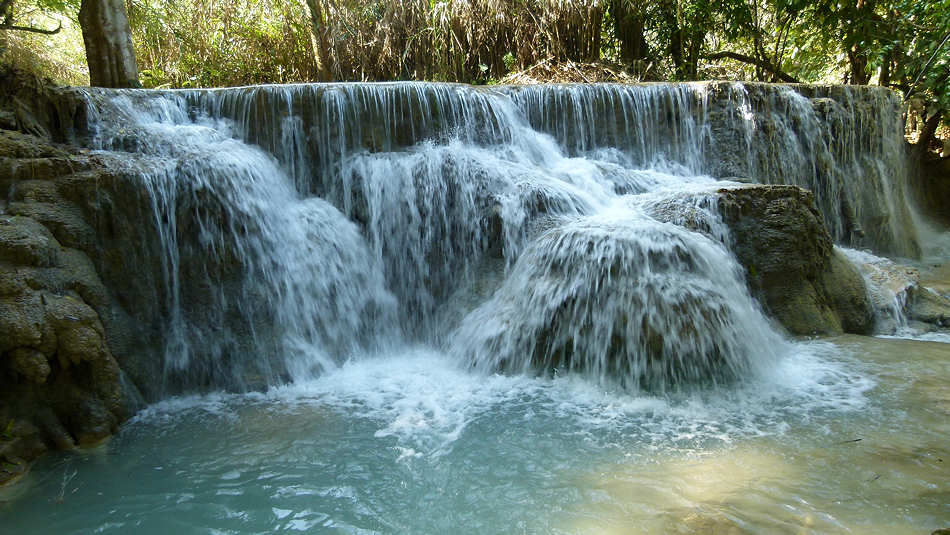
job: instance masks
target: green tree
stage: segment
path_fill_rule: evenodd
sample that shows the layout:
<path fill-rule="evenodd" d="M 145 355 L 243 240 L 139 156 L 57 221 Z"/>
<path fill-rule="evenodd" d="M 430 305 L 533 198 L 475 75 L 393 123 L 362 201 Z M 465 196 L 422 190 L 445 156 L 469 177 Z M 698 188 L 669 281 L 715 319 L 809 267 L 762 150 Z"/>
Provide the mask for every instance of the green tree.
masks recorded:
<path fill-rule="evenodd" d="M 72 0 L 34 0 L 29 2 L 13 0 L 0 0 L 0 30 L 7 31 L 19 31 L 49 35 L 58 33 L 62 28 L 61 24 L 54 28 L 48 28 L 35 25 L 31 20 L 23 21 L 38 13 L 64 13 L 76 8 L 76 2 Z"/>
<path fill-rule="evenodd" d="M 79 12 L 79 20 L 82 30 L 91 85 L 95 86 L 119 88 L 139 86 L 136 60 L 131 39 L 131 33 L 124 0 L 82 0 Z"/>

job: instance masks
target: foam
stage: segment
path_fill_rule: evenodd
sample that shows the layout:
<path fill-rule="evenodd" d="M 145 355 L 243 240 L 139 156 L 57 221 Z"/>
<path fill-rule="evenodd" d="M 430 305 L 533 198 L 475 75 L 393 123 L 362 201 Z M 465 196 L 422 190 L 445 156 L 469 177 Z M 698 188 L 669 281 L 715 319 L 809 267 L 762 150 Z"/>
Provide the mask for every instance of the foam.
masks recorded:
<path fill-rule="evenodd" d="M 636 395 L 577 374 L 549 377 L 473 373 L 438 351 L 423 347 L 351 360 L 316 379 L 275 388 L 265 393 L 245 394 L 218 393 L 169 399 L 151 406 L 138 414 L 130 425 L 171 425 L 178 419 L 220 419 L 238 423 L 242 407 L 255 406 L 278 418 L 314 406 L 348 420 L 369 422 L 375 439 L 393 445 L 400 461 L 439 457 L 449 453 L 472 424 L 484 418 L 555 427 L 603 445 L 632 440 L 642 446 L 658 448 L 700 448 L 711 442 L 728 443 L 744 437 L 783 434 L 795 423 L 820 418 L 827 414 L 862 410 L 868 403 L 866 392 L 874 387 L 874 381 L 843 359 L 838 348 L 828 343 L 810 342 L 793 344 L 788 355 L 759 376 L 736 385 L 665 396 Z"/>

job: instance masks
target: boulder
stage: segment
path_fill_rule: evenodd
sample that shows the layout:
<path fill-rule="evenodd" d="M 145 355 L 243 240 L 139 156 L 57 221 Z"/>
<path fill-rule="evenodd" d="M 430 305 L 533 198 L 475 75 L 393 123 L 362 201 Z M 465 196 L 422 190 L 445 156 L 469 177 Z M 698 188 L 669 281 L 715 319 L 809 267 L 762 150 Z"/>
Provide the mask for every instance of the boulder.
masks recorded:
<path fill-rule="evenodd" d="M 808 190 L 795 186 L 747 185 L 717 189 L 714 199 L 680 200 L 657 203 L 648 210 L 657 219 L 682 225 L 726 242 L 744 268 L 748 287 L 769 314 L 794 335 L 832 334 L 844 332 L 869 335 L 874 327 L 874 312 L 863 278 L 850 262 L 834 249 L 832 240 L 815 205 L 813 195 Z M 726 229 L 721 229 L 697 206 L 709 205 L 719 212 Z"/>
<path fill-rule="evenodd" d="M 696 385 L 727 382 L 748 375 L 750 369 L 762 365 L 782 343 L 747 292 L 741 270 L 730 257 L 730 253 L 713 240 L 671 223 L 660 222 L 644 217 L 636 205 L 626 210 L 619 206 L 607 215 L 595 215 L 564 221 L 544 231 L 528 245 L 494 295 L 469 313 L 452 336 L 454 351 L 478 369 L 520 371 L 531 369 L 553 374 L 579 370 L 631 388 L 655 392 L 688 388 Z"/>
<path fill-rule="evenodd" d="M 950 298 L 947 297 L 928 287 L 920 286 L 912 294 L 909 304 L 908 310 L 910 319 L 925 323 L 931 324 L 941 327 L 950 327 Z"/>
<path fill-rule="evenodd" d="M 871 334 L 874 328 L 875 320 L 874 308 L 869 298 L 864 280 L 853 264 L 837 250 L 833 250 L 830 259 L 827 270 L 821 274 L 819 278 L 820 292 L 827 297 L 829 307 L 839 321 L 843 332 L 857 334 Z"/>
<path fill-rule="evenodd" d="M 752 186 L 720 188 L 718 207 L 723 220 L 730 230 L 731 247 L 740 263 L 745 267 L 749 287 L 768 312 L 792 334 L 801 335 L 842 333 L 870 334 L 874 327 L 874 312 L 862 277 L 850 262 L 834 249 L 832 240 L 818 212 L 811 191 L 795 186 Z"/>

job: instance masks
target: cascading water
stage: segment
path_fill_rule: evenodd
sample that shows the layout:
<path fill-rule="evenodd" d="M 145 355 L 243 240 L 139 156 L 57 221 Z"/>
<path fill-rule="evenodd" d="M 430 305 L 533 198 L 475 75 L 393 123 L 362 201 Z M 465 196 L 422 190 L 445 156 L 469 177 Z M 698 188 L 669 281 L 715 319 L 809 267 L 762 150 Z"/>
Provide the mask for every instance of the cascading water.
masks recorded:
<path fill-rule="evenodd" d="M 141 218 L 134 278 L 147 282 L 124 296 L 146 296 L 129 306 L 158 332 L 164 388 L 147 390 L 153 403 L 127 423 L 102 453 L 49 458 L 34 470 L 34 483 L 9 507 L 0 493 L 0 526 L 36 533 L 448 533 L 918 533 L 946 515 L 947 351 L 933 343 L 844 337 L 822 342 L 784 340 L 750 296 L 718 208 L 721 187 L 749 181 L 804 184 L 814 190 L 826 222 L 839 243 L 911 255 L 916 247 L 906 213 L 899 128 L 888 116 L 896 101 L 884 91 L 729 84 L 475 88 L 438 83 L 310 85 L 186 91 L 87 91 L 90 147 L 106 150 L 128 187 L 140 192 Z"/>
<path fill-rule="evenodd" d="M 305 378 L 334 365 L 335 359 L 371 344 L 392 324 L 394 300 L 384 287 L 381 271 L 356 226 L 331 205 L 316 197 L 302 198 L 271 156 L 230 136 L 229 126 L 220 122 L 191 121 L 184 113 L 184 102 L 174 98 L 147 101 L 137 109 L 127 96 L 112 98 L 109 110 L 125 121 L 113 123 L 97 122 L 96 143 L 106 149 L 132 148 L 140 157 L 126 171 L 148 193 L 152 223 L 159 238 L 163 280 L 166 339 L 164 354 L 165 378 L 170 387 L 209 385 L 235 388 L 260 387 L 294 378 Z"/>
<path fill-rule="evenodd" d="M 869 122 L 848 92 L 835 102 L 819 90 L 811 100 L 791 89 L 727 84 L 564 86 L 482 89 L 446 84 L 397 83 L 275 86 L 199 91 L 88 93 L 91 138 L 94 147 L 138 153 L 138 170 L 131 170 L 147 191 L 160 244 L 168 340 L 165 352 L 166 379 L 188 385 L 256 386 L 306 378 L 368 348 L 421 342 L 440 345 L 481 370 L 576 369 L 652 389 L 746 375 L 753 362 L 771 359 L 782 345 L 744 289 L 740 269 L 721 243 L 729 239 L 722 232 L 711 237 L 654 220 L 642 205 L 717 184 L 712 175 L 741 176 L 745 180 L 802 184 L 815 188 L 820 205 L 846 206 L 852 212 L 824 211 L 836 238 L 887 247 L 908 242 L 900 226 L 886 226 L 884 234 L 862 237 L 845 231 L 863 217 L 899 217 L 903 183 L 884 179 L 899 164 L 866 156 L 868 148 L 889 146 L 896 133 L 887 128 L 841 136 Z M 875 176 L 875 195 L 862 199 L 847 175 Z M 716 220 L 715 201 L 700 209 L 708 223 Z M 888 105 L 885 94 L 873 94 L 874 104 Z M 792 162 L 779 172 L 772 161 Z"/>
<path fill-rule="evenodd" d="M 906 309 L 910 295 L 916 288 L 919 276 L 916 269 L 898 265 L 889 259 L 876 256 L 866 251 L 844 248 L 838 248 L 857 267 L 865 279 L 868 291 L 875 308 L 877 325 L 876 332 L 888 334 L 908 331 L 908 322 Z"/>
<path fill-rule="evenodd" d="M 592 372 L 603 380 L 614 378 L 655 391 L 670 386 L 747 377 L 757 365 L 772 364 L 784 345 L 749 296 L 740 268 L 722 243 L 672 224 L 656 222 L 636 205 L 636 197 L 623 197 L 595 215 L 572 218 L 543 233 L 527 247 L 494 297 L 467 316 L 453 340 L 476 366 L 485 370 L 505 369 L 525 372 L 536 366 L 552 372 L 576 370 Z"/>
<path fill-rule="evenodd" d="M 920 255 L 911 212 L 904 198 L 909 194 L 898 99 L 886 89 L 727 83 L 637 86 L 530 86 L 510 90 L 533 127 L 550 134 L 572 154 L 619 160 L 626 166 L 668 169 L 679 174 L 690 173 L 768 184 L 795 184 L 812 190 L 829 231 L 837 242 L 907 257 Z"/>

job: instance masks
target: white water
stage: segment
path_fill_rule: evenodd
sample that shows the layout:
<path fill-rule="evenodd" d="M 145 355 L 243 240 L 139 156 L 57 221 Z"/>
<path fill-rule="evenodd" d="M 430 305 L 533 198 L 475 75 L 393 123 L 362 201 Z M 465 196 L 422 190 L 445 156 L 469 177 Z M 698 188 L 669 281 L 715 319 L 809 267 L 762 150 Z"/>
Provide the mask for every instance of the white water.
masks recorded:
<path fill-rule="evenodd" d="M 103 450 L 46 459 L 12 495 L 0 495 L 0 521 L 16 533 L 314 533 L 711 533 L 918 533 L 933 530 L 946 518 L 946 459 L 948 351 L 945 344 L 853 338 L 838 341 L 797 344 L 791 356 L 740 387 L 651 397 L 600 386 L 575 374 L 546 378 L 517 375 L 478 375 L 453 364 L 445 355 L 423 348 L 350 362 L 313 380 L 253 394 L 219 393 L 166 400 L 143 411 Z M 907 355 L 895 364 L 893 354 Z"/>
<path fill-rule="evenodd" d="M 168 334 L 164 359 L 166 392 L 213 386 L 241 389 L 308 379 L 359 354 L 420 343 L 441 349 L 483 373 L 495 371 L 579 372 L 599 380 L 654 390 L 741 379 L 772 363 L 788 350 L 746 292 L 741 270 L 723 244 L 729 240 L 716 212 L 716 180 L 704 173 L 739 162 L 748 178 L 815 186 L 819 204 L 848 202 L 850 209 L 898 218 L 903 182 L 881 183 L 876 197 L 859 199 L 848 176 L 879 177 L 899 167 L 891 149 L 869 158 L 862 152 L 890 145 L 898 130 L 886 127 L 837 139 L 837 130 L 863 126 L 867 118 L 851 93 L 810 100 L 790 89 L 740 85 L 566 86 L 478 90 L 465 86 L 408 83 L 280 86 L 185 92 L 120 91 L 88 94 L 91 144 L 103 149 L 132 151 L 137 162 L 128 174 L 147 191 L 163 266 L 161 321 Z M 665 221 L 702 222 L 703 234 L 651 218 L 651 210 L 663 210 Z M 845 240 L 843 225 L 857 222 L 834 211 L 832 233 Z M 873 92 L 860 101 L 886 108 L 890 100 Z M 730 138 L 736 134 L 747 144 L 742 163 Z M 783 158 L 796 162 L 776 173 L 771 160 Z M 895 232 L 881 238 L 880 247 L 889 247 L 900 236 Z M 760 138 L 761 124 L 780 136 Z"/>
<path fill-rule="evenodd" d="M 742 271 L 721 242 L 672 224 L 658 222 L 647 215 L 636 196 L 620 198 L 591 217 L 572 218 L 541 234 L 528 246 L 494 296 L 469 314 L 452 337 L 452 345 L 482 371 L 505 370 L 527 374 L 534 366 L 555 374 L 583 370 L 604 380 L 614 378 L 632 387 L 643 386 L 648 390 L 750 376 L 762 367 L 771 366 L 787 348 L 779 335 L 772 330 L 745 287 Z"/>
<path fill-rule="evenodd" d="M 933 402 L 907 399 L 920 388 L 855 358 L 863 349 L 783 340 L 749 295 L 716 210 L 716 175 L 821 186 L 820 201 L 871 215 L 901 198 L 901 181 L 883 183 L 871 200 L 857 194 L 852 175 L 860 171 L 877 182 L 895 164 L 886 150 L 867 156 L 864 146 L 887 147 L 894 133 L 887 126 L 829 143 L 837 129 L 865 124 L 870 112 L 843 111 L 855 101 L 849 92 L 835 105 L 780 89 L 767 110 L 741 86 L 716 86 L 502 88 L 485 92 L 462 86 L 417 84 L 352 84 L 182 92 L 90 92 L 91 144 L 106 151 L 129 151 L 128 179 L 147 195 L 157 259 L 161 264 L 159 317 L 167 335 L 158 397 L 174 394 L 140 412 L 102 452 L 48 459 L 0 511 L 2 525 L 39 533 L 261 533 L 545 533 L 672 532 L 829 533 L 897 526 L 896 532 L 937 527 L 944 473 L 937 471 L 947 419 L 931 418 Z M 869 460 L 837 449 L 864 436 L 881 453 L 897 441 L 879 423 L 897 410 L 911 415 L 892 428 L 896 437 L 921 436 L 923 454 L 901 456 L 930 470 L 922 475 L 902 464 L 875 490 L 867 492 Z M 901 235 L 850 236 L 849 219 L 834 212 L 836 238 L 892 245 Z M 916 362 L 913 377 L 950 377 L 938 358 Z M 917 503 L 897 503 L 895 489 Z M 925 347 L 939 356 L 942 344 Z"/>

